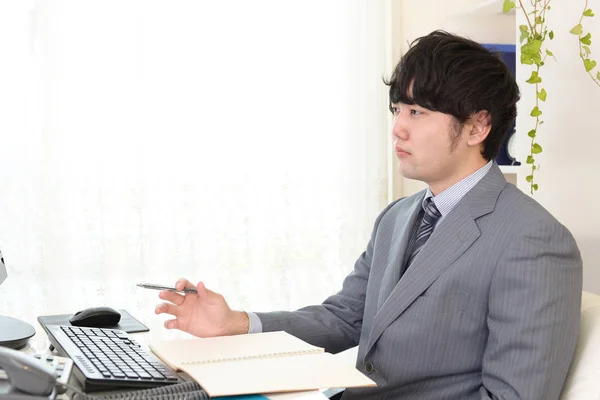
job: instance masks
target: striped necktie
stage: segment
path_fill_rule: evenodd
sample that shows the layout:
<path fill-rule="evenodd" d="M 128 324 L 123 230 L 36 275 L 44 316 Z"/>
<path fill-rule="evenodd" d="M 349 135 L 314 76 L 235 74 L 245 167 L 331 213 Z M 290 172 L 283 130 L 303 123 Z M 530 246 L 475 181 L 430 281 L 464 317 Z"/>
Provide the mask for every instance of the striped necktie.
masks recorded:
<path fill-rule="evenodd" d="M 432 233 L 436 222 L 441 216 L 441 214 L 435 205 L 431 197 L 428 197 L 425 201 L 423 217 L 421 221 L 415 238 L 412 245 L 410 255 L 406 262 L 405 271 L 410 266 L 413 260 L 428 240 Z"/>

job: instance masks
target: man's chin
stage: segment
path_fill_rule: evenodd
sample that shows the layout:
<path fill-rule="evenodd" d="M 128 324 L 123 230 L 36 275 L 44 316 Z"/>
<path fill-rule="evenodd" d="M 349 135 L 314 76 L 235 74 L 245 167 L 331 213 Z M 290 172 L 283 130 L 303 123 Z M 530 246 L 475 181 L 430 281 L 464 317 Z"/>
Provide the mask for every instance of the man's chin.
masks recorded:
<path fill-rule="evenodd" d="M 419 174 L 412 170 L 407 168 L 400 168 L 399 171 L 400 175 L 405 178 L 407 179 L 418 180 L 422 180 Z"/>

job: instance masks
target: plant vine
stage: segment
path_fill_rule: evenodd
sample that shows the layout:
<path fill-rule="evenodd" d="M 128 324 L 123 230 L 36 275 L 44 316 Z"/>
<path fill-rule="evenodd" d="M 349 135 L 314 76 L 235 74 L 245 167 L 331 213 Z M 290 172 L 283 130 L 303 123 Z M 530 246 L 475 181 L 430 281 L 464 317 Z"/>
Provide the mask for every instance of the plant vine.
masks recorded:
<path fill-rule="evenodd" d="M 535 105 L 529 115 L 535 119 L 535 127 L 528 132 L 528 136 L 531 140 L 529 152 L 526 163 L 531 166 L 531 173 L 525 177 L 530 186 L 531 195 L 540 187 L 534 180 L 535 173 L 540 167 L 536 160 L 536 156 L 544 151 L 537 140 L 538 131 L 543 122 L 541 118 L 542 112 L 539 102 L 546 102 L 547 92 L 542 86 L 542 79 L 540 72 L 548 56 L 555 58 L 552 52 L 544 45 L 547 38 L 551 40 L 554 38 L 554 32 L 546 28 L 546 12 L 551 10 L 550 0 L 529 0 L 530 7 L 526 8 L 522 0 L 518 0 L 518 7 L 513 0 L 504 0 L 503 7 L 504 13 L 516 8 L 521 8 L 528 24 L 519 26 L 520 36 L 519 40 L 521 52 L 520 64 L 531 65 L 535 68 L 526 82 L 535 85 L 536 95 Z M 585 0 L 585 5 L 578 23 L 569 31 L 578 37 L 579 54 L 586 72 L 595 84 L 600 88 L 600 71 L 595 69 L 598 64 L 591 56 L 592 34 L 584 31 L 583 22 L 585 18 L 594 17 L 594 13 L 588 6 L 589 0 Z"/>
<path fill-rule="evenodd" d="M 598 63 L 591 58 L 591 33 L 584 34 L 583 23 L 584 17 L 593 17 L 594 15 L 593 11 L 588 8 L 588 0 L 586 0 L 585 3 L 584 10 L 581 16 L 578 24 L 571 29 L 570 33 L 578 36 L 579 52 L 581 60 L 582 59 L 585 70 L 596 85 L 600 87 L 600 71 L 597 71 L 595 77 L 593 71 L 597 64 Z"/>
<path fill-rule="evenodd" d="M 543 123 L 542 116 L 541 102 L 545 102 L 547 98 L 547 92 L 542 86 L 543 81 L 540 72 L 548 56 L 555 58 L 553 53 L 547 48 L 545 42 L 548 37 L 551 41 L 555 36 L 552 30 L 548 31 L 546 24 L 546 12 L 550 10 L 550 0 L 530 0 L 532 10 L 526 9 L 522 0 L 518 0 L 519 7 L 512 0 L 504 0 L 503 11 L 507 12 L 514 8 L 521 8 L 528 24 L 519 26 L 520 36 L 519 40 L 521 52 L 520 63 L 526 65 L 530 65 L 534 68 L 526 82 L 535 86 L 536 95 L 535 104 L 529 115 L 535 119 L 534 127 L 527 133 L 530 140 L 529 152 L 526 162 L 531 168 L 530 174 L 526 176 L 526 180 L 530 185 L 531 194 L 538 190 L 539 186 L 535 181 L 535 173 L 540 167 L 535 157 L 544 151 L 537 139 L 538 131 Z"/>

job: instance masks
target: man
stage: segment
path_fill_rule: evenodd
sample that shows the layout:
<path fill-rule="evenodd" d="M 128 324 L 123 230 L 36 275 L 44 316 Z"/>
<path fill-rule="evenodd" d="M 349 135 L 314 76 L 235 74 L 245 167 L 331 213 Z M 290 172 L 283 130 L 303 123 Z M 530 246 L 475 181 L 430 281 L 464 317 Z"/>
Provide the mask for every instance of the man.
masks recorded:
<path fill-rule="evenodd" d="M 574 352 L 579 325 L 582 267 L 580 255 L 571 233 L 538 204 L 506 181 L 493 160 L 515 116 L 519 92 L 513 77 L 500 60 L 475 42 L 438 31 L 416 40 L 396 68 L 389 82 L 390 107 L 395 117 L 393 132 L 396 153 L 404 176 L 426 182 L 429 189 L 390 204 L 377 218 L 370 242 L 343 283 L 342 289 L 319 305 L 307 307 L 294 312 L 248 313 L 230 310 L 223 297 L 198 283 L 198 296 L 161 292 L 160 297 L 169 302 L 157 306 L 156 312 L 176 316 L 164 325 L 200 336 L 240 334 L 248 332 L 284 330 L 330 352 L 338 352 L 359 344 L 357 368 L 375 381 L 377 388 L 346 389 L 343 400 L 364 399 L 558 399 Z M 183 278 L 175 285 L 180 289 L 193 284 Z"/>

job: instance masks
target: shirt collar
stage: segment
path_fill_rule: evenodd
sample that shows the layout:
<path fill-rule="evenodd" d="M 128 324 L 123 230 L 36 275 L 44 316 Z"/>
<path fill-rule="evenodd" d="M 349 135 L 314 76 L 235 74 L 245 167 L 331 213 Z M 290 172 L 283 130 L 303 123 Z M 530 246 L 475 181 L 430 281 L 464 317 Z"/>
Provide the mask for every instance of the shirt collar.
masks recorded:
<path fill-rule="evenodd" d="M 442 217 L 448 214 L 465 195 L 487 174 L 493 165 L 493 161 L 490 161 L 475 172 L 456 183 L 440 193 L 437 196 L 433 196 L 430 187 L 427 188 L 425 196 L 422 201 L 422 207 L 425 207 L 426 199 L 433 197 L 433 202 L 440 212 Z"/>

